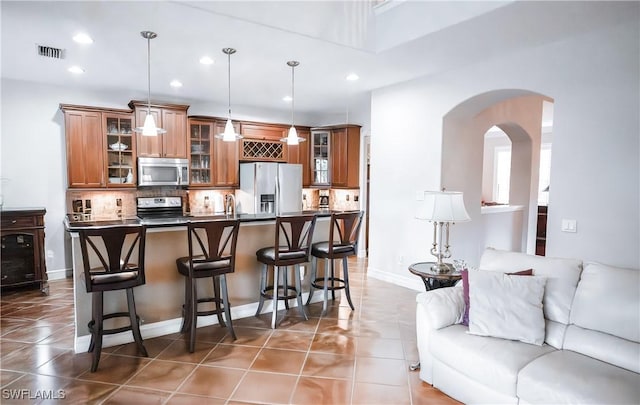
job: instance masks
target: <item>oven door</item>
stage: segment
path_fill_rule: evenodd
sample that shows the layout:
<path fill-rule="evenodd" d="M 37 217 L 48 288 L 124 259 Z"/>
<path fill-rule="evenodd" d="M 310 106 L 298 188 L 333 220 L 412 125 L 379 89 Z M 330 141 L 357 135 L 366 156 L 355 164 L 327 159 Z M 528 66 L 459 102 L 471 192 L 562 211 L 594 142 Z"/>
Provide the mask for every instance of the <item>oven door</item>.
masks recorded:
<path fill-rule="evenodd" d="M 138 158 L 138 172 L 139 186 L 183 186 L 188 185 L 189 180 L 188 165 L 188 159 L 154 158 Z"/>

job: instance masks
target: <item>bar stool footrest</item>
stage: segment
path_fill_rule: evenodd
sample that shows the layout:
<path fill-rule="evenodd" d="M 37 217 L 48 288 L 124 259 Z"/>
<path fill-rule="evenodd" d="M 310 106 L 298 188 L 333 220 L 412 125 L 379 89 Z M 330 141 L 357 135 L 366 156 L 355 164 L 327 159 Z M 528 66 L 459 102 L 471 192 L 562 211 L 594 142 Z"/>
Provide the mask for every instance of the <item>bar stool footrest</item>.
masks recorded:
<path fill-rule="evenodd" d="M 293 286 L 288 286 L 286 287 L 287 291 L 292 291 L 295 293 L 294 294 L 283 296 L 285 295 L 278 295 L 277 298 L 279 300 L 285 300 L 294 299 L 298 297 L 298 290 Z M 273 292 L 274 289 L 273 286 L 268 286 L 264 289 L 266 290 L 261 291 L 261 296 L 262 296 L 268 299 L 274 299 Z M 279 290 L 285 288 L 283 287 L 278 287 Z M 273 293 L 268 293 L 268 291 L 270 291 Z"/>
<path fill-rule="evenodd" d="M 328 284 L 327 289 L 332 291 L 335 290 L 346 289 L 346 284 L 344 280 L 336 277 L 328 277 L 327 280 Z M 324 277 L 320 277 L 315 279 L 315 280 L 311 282 L 311 286 L 315 288 L 320 290 L 324 289 Z M 337 282 L 342 284 L 340 285 L 333 285 Z M 321 284 L 317 284 L 320 280 Z"/>
<path fill-rule="evenodd" d="M 103 329 L 102 332 L 103 335 L 108 335 L 115 334 L 128 331 L 132 331 L 132 325 L 128 325 L 117 328 L 107 329 Z M 129 312 L 119 312 L 117 313 L 112 313 L 103 315 L 103 321 L 109 319 L 121 317 L 125 317 L 129 320 Z M 92 320 L 87 324 L 91 334 L 97 333 L 94 327 L 95 325 L 95 320 Z M 139 325 L 140 321 L 140 317 L 136 314 L 136 319 Z"/>

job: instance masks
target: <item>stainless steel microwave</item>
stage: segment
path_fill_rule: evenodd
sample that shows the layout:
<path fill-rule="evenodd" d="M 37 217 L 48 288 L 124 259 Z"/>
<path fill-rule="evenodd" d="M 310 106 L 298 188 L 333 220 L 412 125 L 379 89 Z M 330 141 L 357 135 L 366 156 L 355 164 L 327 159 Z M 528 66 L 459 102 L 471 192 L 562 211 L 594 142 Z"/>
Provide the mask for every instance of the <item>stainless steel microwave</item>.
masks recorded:
<path fill-rule="evenodd" d="M 140 157 L 138 160 L 138 186 L 187 186 L 189 183 L 189 164 L 187 159 L 179 158 L 160 158 Z"/>

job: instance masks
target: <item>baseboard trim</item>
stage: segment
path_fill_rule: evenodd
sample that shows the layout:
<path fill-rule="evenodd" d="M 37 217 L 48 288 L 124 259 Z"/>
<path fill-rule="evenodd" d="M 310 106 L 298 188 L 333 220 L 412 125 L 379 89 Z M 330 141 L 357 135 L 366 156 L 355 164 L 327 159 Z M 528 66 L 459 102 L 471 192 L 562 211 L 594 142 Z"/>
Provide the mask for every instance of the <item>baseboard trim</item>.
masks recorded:
<path fill-rule="evenodd" d="M 367 269 L 367 276 L 375 279 L 387 282 L 407 288 L 421 292 L 425 290 L 424 284 L 418 276 L 401 275 L 393 273 L 386 272 L 369 266 Z"/>
<path fill-rule="evenodd" d="M 72 276 L 72 269 L 59 269 L 57 270 L 47 270 L 47 278 L 49 281 L 65 279 L 66 278 L 71 278 Z"/>
<path fill-rule="evenodd" d="M 153 338 L 167 335 L 179 332 L 182 324 L 182 317 L 168 320 L 141 325 L 140 328 L 143 339 Z M 116 334 L 103 336 L 103 348 L 134 342 L 131 331 L 127 331 Z M 257 310 L 259 302 L 255 302 L 231 308 L 231 316 L 233 320 L 254 316 Z M 75 337 L 74 348 L 75 353 L 87 352 L 90 342 L 90 335 Z M 216 315 L 198 317 L 198 328 L 218 324 L 218 320 Z M 266 302 L 261 313 L 271 313 L 273 306 L 271 300 Z M 315 294 L 310 303 L 320 302 L 323 298 L 322 294 Z M 290 300 L 289 307 L 297 307 L 297 300 Z M 308 297 L 308 292 L 302 294 L 302 299 L 305 304 Z"/>

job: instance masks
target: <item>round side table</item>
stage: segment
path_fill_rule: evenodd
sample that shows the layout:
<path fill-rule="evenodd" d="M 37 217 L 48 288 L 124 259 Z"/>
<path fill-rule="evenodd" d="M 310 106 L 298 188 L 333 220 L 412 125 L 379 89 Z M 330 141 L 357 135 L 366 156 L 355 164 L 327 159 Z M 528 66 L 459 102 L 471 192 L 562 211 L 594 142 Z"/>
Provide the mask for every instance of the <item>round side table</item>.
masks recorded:
<path fill-rule="evenodd" d="M 445 273 L 435 271 L 430 268 L 436 263 L 432 262 L 417 262 L 419 263 L 414 263 L 409 266 L 409 270 L 411 273 L 421 277 L 427 291 L 440 288 L 453 286 L 462 277 L 460 272 L 454 270 L 453 266 L 449 265 L 451 270 Z"/>
<path fill-rule="evenodd" d="M 462 276 L 460 272 L 454 270 L 453 265 L 447 264 L 451 271 L 445 273 L 432 270 L 431 268 L 436 262 L 418 262 L 410 265 L 408 269 L 411 273 L 421 277 L 427 291 L 445 287 L 452 287 L 456 282 L 462 278 Z M 409 369 L 413 371 L 420 369 L 420 362 L 418 361 L 409 365 Z"/>

